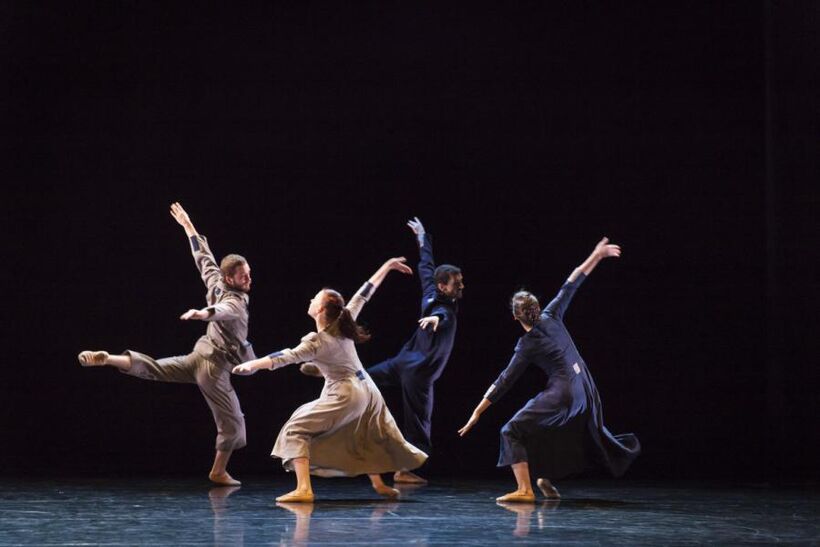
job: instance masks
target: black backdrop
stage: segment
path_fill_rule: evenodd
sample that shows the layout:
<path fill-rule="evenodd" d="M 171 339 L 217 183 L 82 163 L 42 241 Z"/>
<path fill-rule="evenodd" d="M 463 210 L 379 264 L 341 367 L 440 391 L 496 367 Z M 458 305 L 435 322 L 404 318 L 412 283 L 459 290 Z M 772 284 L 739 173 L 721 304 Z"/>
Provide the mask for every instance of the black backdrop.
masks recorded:
<path fill-rule="evenodd" d="M 544 383 L 536 372 L 528 373 L 509 396 L 490 410 L 466 440 L 455 433 L 508 359 L 520 331 L 508 314 L 506 298 L 522 286 L 548 299 L 603 234 L 624 247 L 623 259 L 601 264 L 574 300 L 566 320 L 597 381 L 610 430 L 638 433 L 645 451 L 630 473 L 635 477 L 816 477 L 816 222 L 809 211 L 817 204 L 817 3 L 614 3 L 522 2 L 511 5 L 430 5 L 384 2 L 369 7 L 316 3 L 211 10 L 137 2 L 19 3 L 2 4 L 3 109 L 5 296 L 1 474 L 205 473 L 212 457 L 213 424 L 196 387 L 150 383 L 76 365 L 75 354 L 83 348 L 138 349 L 159 357 L 188 352 L 204 327 L 178 321 L 181 311 L 202 305 L 203 292 L 182 231 L 168 215 L 169 202 L 180 200 L 217 253 L 241 252 L 253 268 L 251 339 L 260 354 L 293 344 L 314 326 L 305 313 L 308 299 L 324 284 L 350 294 L 389 255 L 418 256 L 405 219 L 418 214 L 434 237 L 436 258 L 463 266 L 466 286 L 454 354 L 436 389 L 433 456 L 425 472 L 432 475 L 506 473 L 494 470 L 500 425 Z M 250 445 L 233 457 L 235 474 L 281 471 L 267 456 L 279 427 L 297 405 L 317 396 L 321 384 L 291 369 L 234 379 L 246 416 Z M 362 317 L 376 336 L 359 351 L 366 366 L 395 353 L 414 328 L 419 293 L 417 280 L 395 276 L 387 280 Z M 398 392 L 384 391 L 389 404 L 399 416 Z"/>

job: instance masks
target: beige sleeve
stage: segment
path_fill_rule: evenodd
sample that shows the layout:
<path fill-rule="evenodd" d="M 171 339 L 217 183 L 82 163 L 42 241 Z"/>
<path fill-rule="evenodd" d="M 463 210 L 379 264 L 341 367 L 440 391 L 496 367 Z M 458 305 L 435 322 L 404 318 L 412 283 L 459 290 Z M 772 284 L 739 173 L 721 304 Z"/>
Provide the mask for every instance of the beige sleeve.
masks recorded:
<path fill-rule="evenodd" d="M 272 369 L 277 369 L 293 363 L 300 363 L 309 361 L 315 357 L 321 346 L 321 341 L 317 333 L 311 333 L 303 337 L 299 345 L 293 348 L 285 349 L 267 356 L 272 360 Z"/>

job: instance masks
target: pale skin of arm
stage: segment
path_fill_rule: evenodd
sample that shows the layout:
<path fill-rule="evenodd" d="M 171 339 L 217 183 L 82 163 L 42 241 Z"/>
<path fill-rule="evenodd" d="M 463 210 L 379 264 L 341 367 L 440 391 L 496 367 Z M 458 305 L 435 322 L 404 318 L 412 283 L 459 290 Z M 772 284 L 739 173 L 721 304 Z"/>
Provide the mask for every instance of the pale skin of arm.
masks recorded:
<path fill-rule="evenodd" d="M 171 215 L 183 228 L 188 238 L 199 235 L 198 234 L 188 214 L 178 202 L 174 202 L 170 208 Z M 209 313 L 203 309 L 190 309 L 180 316 L 180 319 L 185 321 L 190 320 L 205 320 L 209 317 Z"/>
<path fill-rule="evenodd" d="M 371 294 L 378 288 L 390 271 L 397 271 L 404 274 L 412 274 L 412 269 L 405 264 L 406 260 L 405 257 L 398 257 L 387 260 L 370 278 L 369 282 L 373 287 Z M 270 357 L 266 356 L 242 364 L 235 367 L 232 372 L 239 375 L 250 375 L 260 370 L 271 370 L 273 365 L 273 361 Z M 324 318 L 324 308 L 323 307 L 318 310 L 316 318 L 317 331 L 325 327 Z"/>
<path fill-rule="evenodd" d="M 569 282 L 575 282 L 582 273 L 587 276 L 592 272 L 601 260 L 612 257 L 620 257 L 621 253 L 621 249 L 619 245 L 610 244 L 608 238 L 604 236 L 597 244 L 592 252 L 586 260 L 573 270 L 567 280 Z M 481 414 L 491 405 L 491 401 L 483 397 L 481 401 L 474 410 L 468 421 L 463 427 L 458 430 L 458 434 L 463 437 L 478 421 Z M 522 324 L 525 330 L 529 330 L 526 326 Z"/>

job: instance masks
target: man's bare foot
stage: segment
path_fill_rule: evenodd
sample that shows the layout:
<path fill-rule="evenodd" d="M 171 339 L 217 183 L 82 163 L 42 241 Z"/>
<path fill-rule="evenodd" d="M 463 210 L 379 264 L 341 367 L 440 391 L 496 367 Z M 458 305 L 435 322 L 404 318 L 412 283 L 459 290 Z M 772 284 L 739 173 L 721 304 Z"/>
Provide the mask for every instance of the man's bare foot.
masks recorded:
<path fill-rule="evenodd" d="M 544 496 L 548 499 L 560 499 L 560 494 L 557 489 L 553 486 L 549 480 L 543 478 L 539 478 L 536 482 L 537 486 L 541 491 Z"/>
<path fill-rule="evenodd" d="M 396 489 L 383 484 L 379 485 L 373 485 L 374 490 L 379 494 L 389 498 L 399 498 L 400 492 Z"/>
<path fill-rule="evenodd" d="M 396 471 L 393 478 L 394 483 L 413 484 L 427 484 L 427 480 L 409 471 Z"/>
<path fill-rule="evenodd" d="M 212 472 L 209 475 L 209 479 L 216 484 L 224 486 L 237 486 L 241 485 L 241 482 L 235 479 L 225 472 L 219 474 Z"/>
<path fill-rule="evenodd" d="M 282 503 L 312 503 L 314 500 L 314 495 L 312 491 L 308 490 L 295 490 L 276 498 L 276 501 Z"/>
<path fill-rule="evenodd" d="M 496 498 L 497 503 L 498 502 L 531 503 L 535 503 L 535 494 L 531 491 L 527 492 L 521 491 L 515 491 Z"/>
<path fill-rule="evenodd" d="M 83 351 L 78 355 L 78 359 L 82 367 L 101 366 L 106 364 L 108 359 L 110 356 L 108 352 L 104 351 Z"/>

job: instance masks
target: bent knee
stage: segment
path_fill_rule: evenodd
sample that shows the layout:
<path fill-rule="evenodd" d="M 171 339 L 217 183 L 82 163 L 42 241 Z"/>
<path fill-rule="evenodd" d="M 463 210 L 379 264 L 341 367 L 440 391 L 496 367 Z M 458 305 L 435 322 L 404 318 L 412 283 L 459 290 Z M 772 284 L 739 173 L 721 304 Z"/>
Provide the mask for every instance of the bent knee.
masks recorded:
<path fill-rule="evenodd" d="M 243 418 L 238 421 L 223 425 L 217 436 L 217 449 L 221 451 L 235 450 L 243 447 L 247 444 L 245 424 Z"/>

